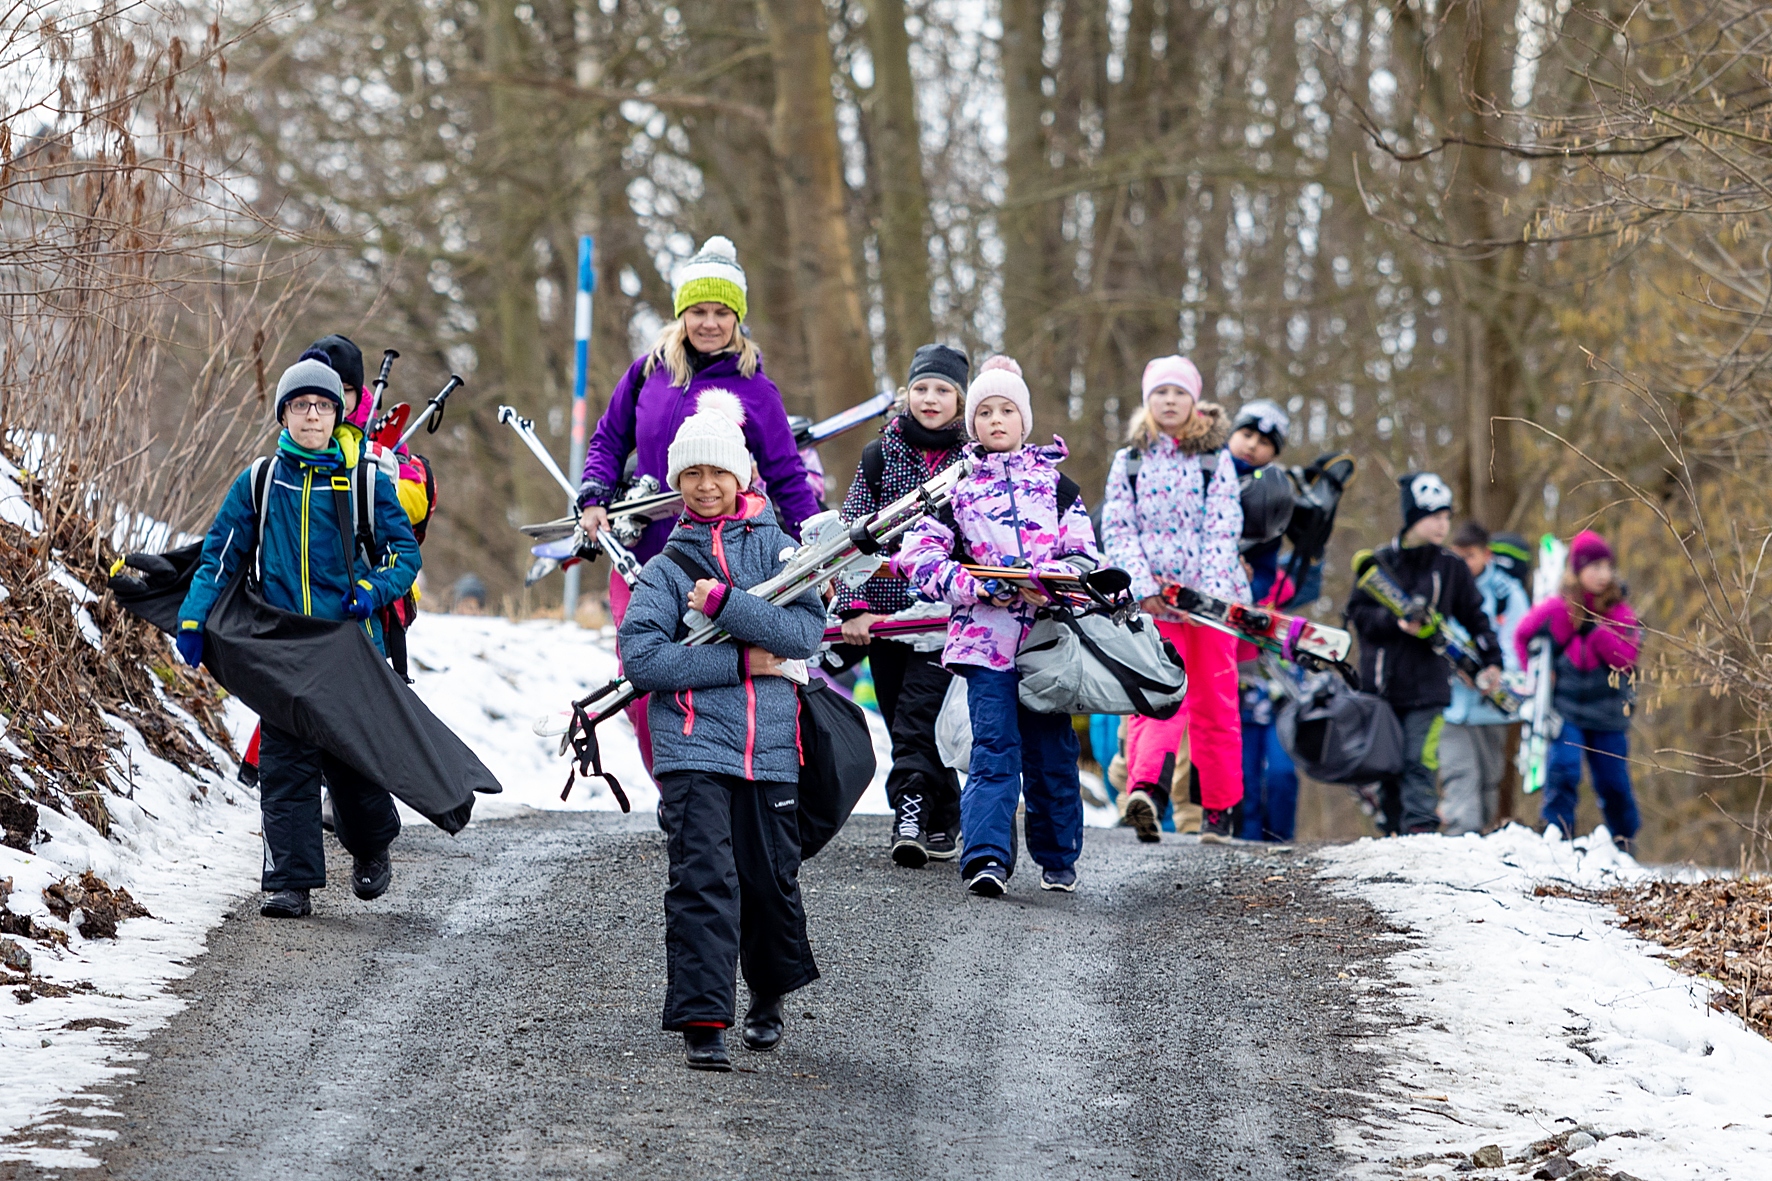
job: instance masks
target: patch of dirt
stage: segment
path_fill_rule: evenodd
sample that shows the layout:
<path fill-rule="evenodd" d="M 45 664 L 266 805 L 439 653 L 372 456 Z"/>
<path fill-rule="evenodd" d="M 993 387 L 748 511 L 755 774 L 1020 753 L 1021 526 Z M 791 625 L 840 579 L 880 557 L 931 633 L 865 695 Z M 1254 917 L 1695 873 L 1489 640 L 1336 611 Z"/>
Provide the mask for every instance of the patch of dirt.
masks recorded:
<path fill-rule="evenodd" d="M 88 870 L 77 879 L 70 877 L 44 888 L 42 893 L 46 904 L 58 919 L 68 921 L 73 911 L 78 908 L 83 916 L 77 928 L 84 939 L 116 938 L 117 924 L 126 918 L 152 917 L 147 909 L 138 902 L 123 888 L 113 888 Z"/>
<path fill-rule="evenodd" d="M 1694 883 L 1656 882 L 1648 886 L 1610 891 L 1590 897 L 1610 903 L 1624 916 L 1623 928 L 1682 955 L 1666 957 L 1681 971 L 1715 981 L 1722 986 L 1711 995 L 1711 1007 L 1737 1015 L 1759 1033 L 1772 1039 L 1772 878 L 1715 879 Z"/>

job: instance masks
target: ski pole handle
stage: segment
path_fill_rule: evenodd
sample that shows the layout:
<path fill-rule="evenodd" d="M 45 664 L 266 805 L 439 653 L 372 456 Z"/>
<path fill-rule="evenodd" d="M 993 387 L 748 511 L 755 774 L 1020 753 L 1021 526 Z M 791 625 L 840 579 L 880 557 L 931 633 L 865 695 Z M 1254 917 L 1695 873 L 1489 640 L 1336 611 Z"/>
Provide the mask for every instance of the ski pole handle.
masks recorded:
<path fill-rule="evenodd" d="M 372 386 L 370 413 L 365 417 L 365 422 L 373 422 L 378 418 L 380 402 L 389 382 L 393 361 L 401 355 L 395 349 L 388 349 L 384 351 L 379 372 Z"/>
<path fill-rule="evenodd" d="M 414 419 L 396 443 L 394 450 L 398 451 L 405 446 L 416 433 L 420 427 L 429 423 L 429 432 L 434 433 L 440 423 L 444 405 L 451 393 L 464 384 L 463 379 L 453 373 L 444 388 L 427 403 L 424 411 Z"/>

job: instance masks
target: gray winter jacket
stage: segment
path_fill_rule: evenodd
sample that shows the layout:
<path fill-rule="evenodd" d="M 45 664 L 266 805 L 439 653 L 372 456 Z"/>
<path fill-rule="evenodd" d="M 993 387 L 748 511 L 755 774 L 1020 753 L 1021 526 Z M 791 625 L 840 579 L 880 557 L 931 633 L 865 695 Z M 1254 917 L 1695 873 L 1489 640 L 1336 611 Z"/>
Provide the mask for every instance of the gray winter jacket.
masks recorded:
<path fill-rule="evenodd" d="M 746 677 L 744 649 L 752 645 L 786 658 L 811 658 L 821 644 L 826 613 L 819 593 L 811 590 L 786 606 L 774 606 L 746 591 L 778 573 L 797 544 L 780 528 L 762 496 L 745 493 L 737 515 L 708 523 L 686 515 L 673 527 L 667 546 L 679 548 L 712 574 L 730 583 L 713 618 L 738 641 L 690 647 L 679 642 L 686 633 L 682 620 L 694 581 L 664 553 L 647 562 L 618 634 L 624 671 L 635 687 L 651 694 L 648 716 L 653 740 L 653 775 L 692 770 L 772 782 L 793 782 L 799 779 L 798 698 L 794 683 L 778 676 Z"/>

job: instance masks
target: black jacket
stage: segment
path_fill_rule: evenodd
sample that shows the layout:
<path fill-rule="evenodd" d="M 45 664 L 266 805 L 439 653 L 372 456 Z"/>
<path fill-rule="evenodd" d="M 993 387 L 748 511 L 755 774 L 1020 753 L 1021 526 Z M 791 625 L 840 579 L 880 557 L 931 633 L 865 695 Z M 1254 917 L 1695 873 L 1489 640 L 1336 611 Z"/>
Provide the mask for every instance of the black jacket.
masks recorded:
<path fill-rule="evenodd" d="M 1360 677 L 1366 690 L 1384 696 L 1398 712 L 1427 708 L 1443 708 L 1450 704 L 1452 667 L 1426 640 L 1403 633 L 1394 614 L 1357 586 L 1347 605 L 1344 619 L 1360 640 Z M 1483 611 L 1481 594 L 1463 559 L 1441 546 L 1418 546 L 1401 550 L 1395 542 L 1377 551 L 1378 560 L 1406 592 L 1426 597 L 1443 615 L 1461 623 L 1471 636 L 1482 664 L 1501 666 L 1501 653 L 1490 622 Z"/>

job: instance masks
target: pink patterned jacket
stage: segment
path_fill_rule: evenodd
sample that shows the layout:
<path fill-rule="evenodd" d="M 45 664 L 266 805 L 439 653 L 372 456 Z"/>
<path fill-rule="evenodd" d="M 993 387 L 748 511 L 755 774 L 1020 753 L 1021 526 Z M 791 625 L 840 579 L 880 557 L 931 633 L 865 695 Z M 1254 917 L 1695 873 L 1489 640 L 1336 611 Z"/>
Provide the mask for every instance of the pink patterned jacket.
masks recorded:
<path fill-rule="evenodd" d="M 950 512 L 972 563 L 991 566 L 1026 565 L 1035 569 L 1071 573 L 1100 565 L 1093 529 L 1080 497 L 1058 520 L 1057 505 L 1058 463 L 1069 454 L 1062 439 L 1055 436 L 1051 446 L 1027 446 L 1007 453 L 988 453 L 975 446 L 968 448 L 976 466 L 955 491 Z M 954 529 L 932 516 L 908 533 L 892 566 L 928 601 L 944 601 L 953 606 L 943 658 L 944 665 L 974 665 L 1004 671 L 1013 669 L 1015 657 L 1034 620 L 1035 609 L 1021 600 L 1006 608 L 980 602 L 980 583 L 953 557 Z M 1076 563 L 1060 561 L 1065 558 L 1083 559 Z"/>
<path fill-rule="evenodd" d="M 1200 412 L 1214 420 L 1205 437 L 1182 444 L 1164 434 L 1143 451 L 1135 499 L 1127 479 L 1128 448 L 1116 453 L 1107 480 L 1102 512 L 1102 543 L 1108 562 L 1130 573 L 1132 593 L 1141 599 L 1158 593 L 1165 584 L 1183 585 L 1210 596 L 1245 604 L 1250 603 L 1250 588 L 1238 554 L 1243 522 L 1239 483 L 1232 456 L 1223 447 L 1229 433 L 1227 418 L 1217 404 L 1201 403 Z M 1213 466 L 1203 473 L 1203 460 Z"/>

